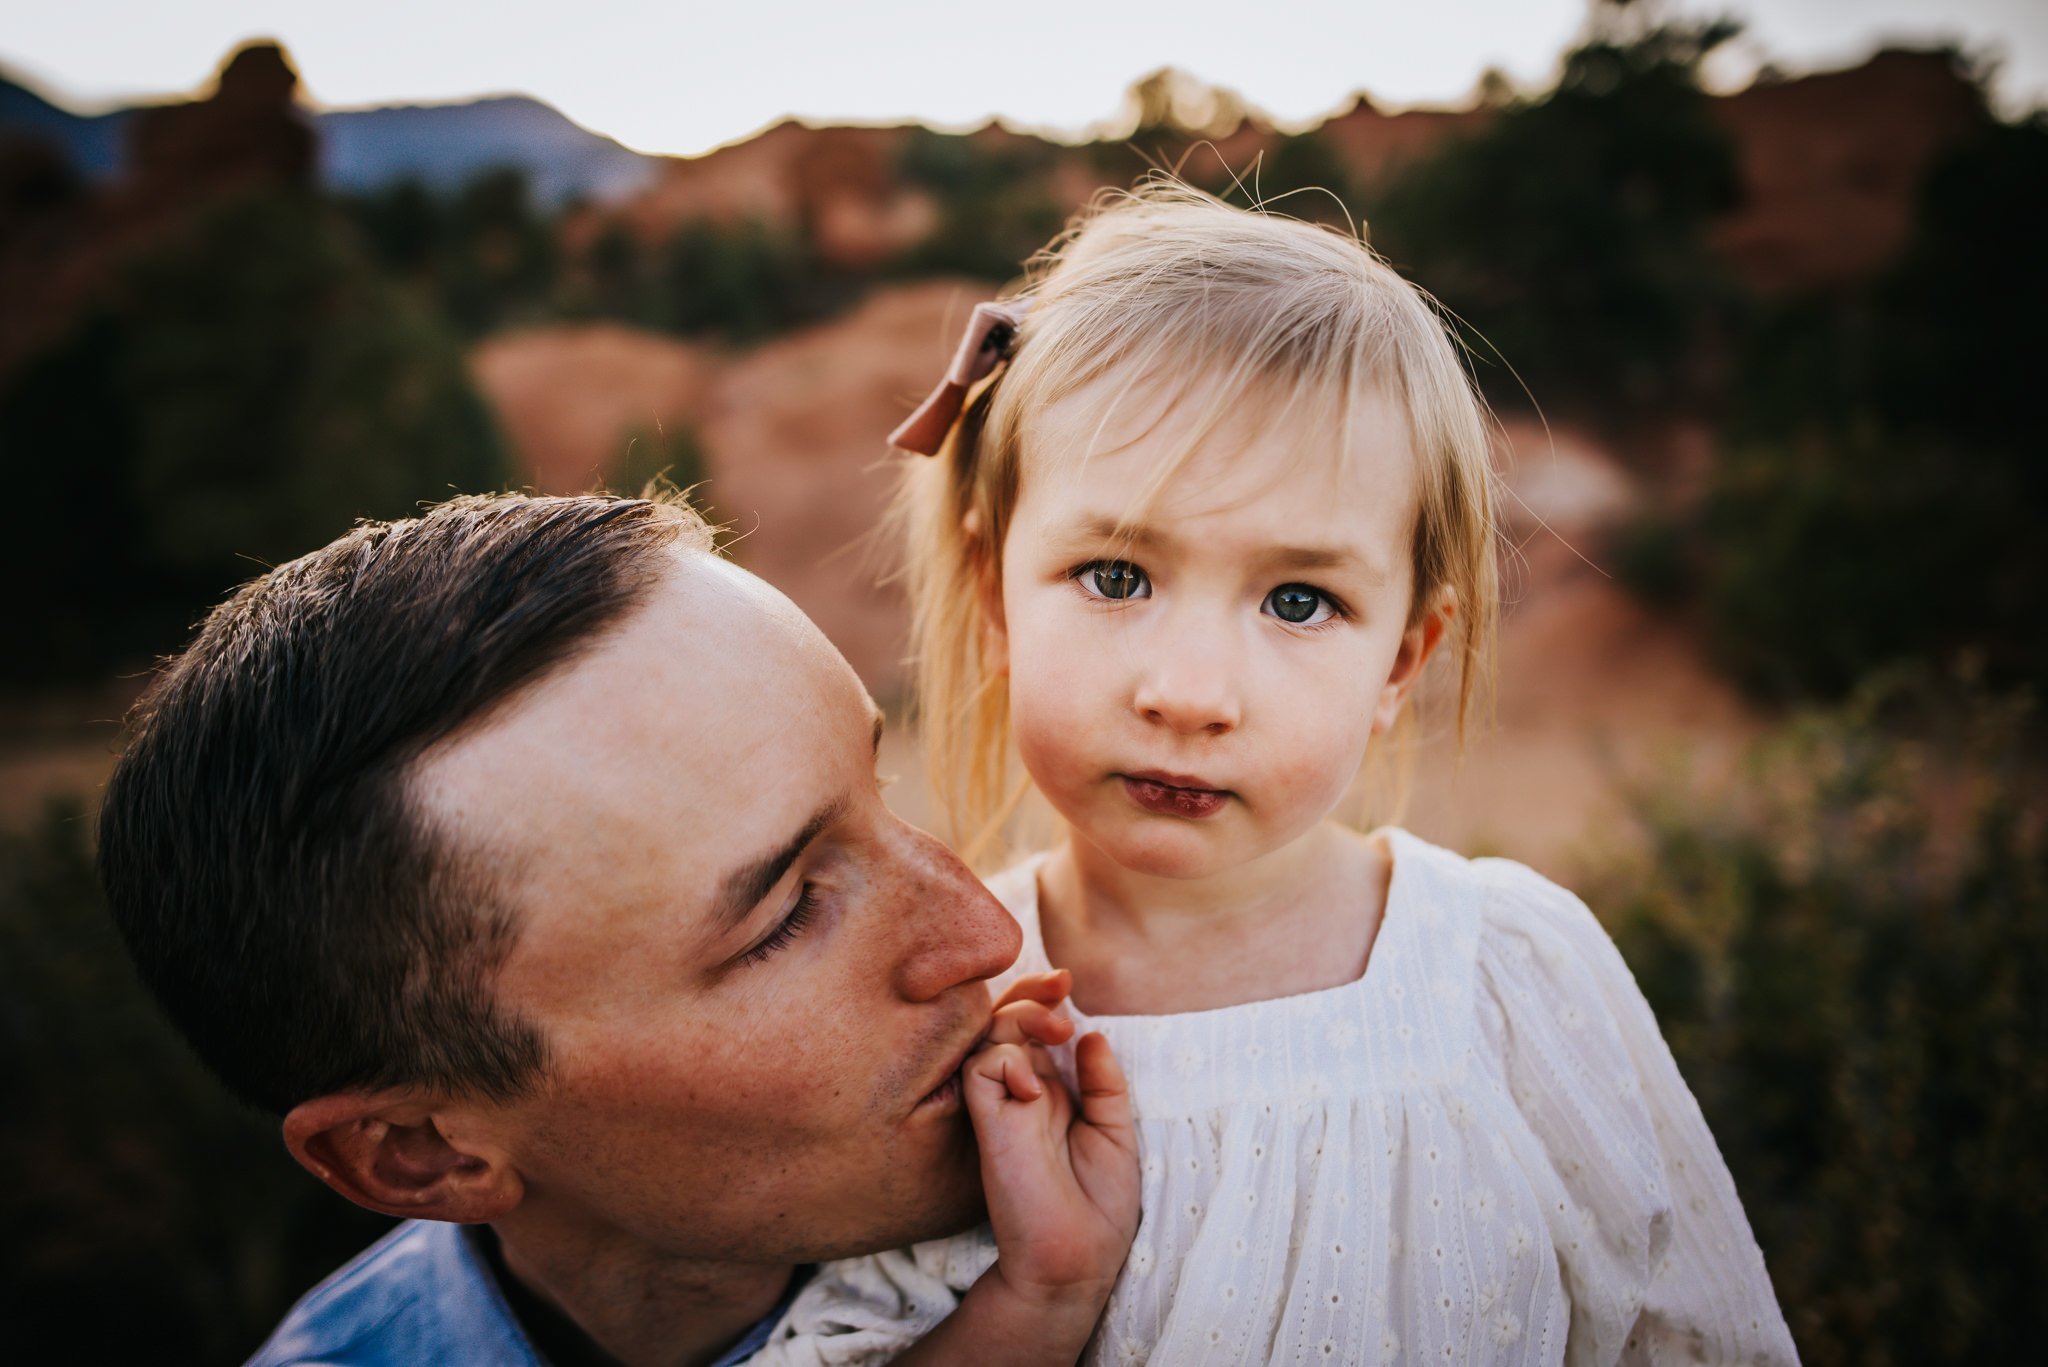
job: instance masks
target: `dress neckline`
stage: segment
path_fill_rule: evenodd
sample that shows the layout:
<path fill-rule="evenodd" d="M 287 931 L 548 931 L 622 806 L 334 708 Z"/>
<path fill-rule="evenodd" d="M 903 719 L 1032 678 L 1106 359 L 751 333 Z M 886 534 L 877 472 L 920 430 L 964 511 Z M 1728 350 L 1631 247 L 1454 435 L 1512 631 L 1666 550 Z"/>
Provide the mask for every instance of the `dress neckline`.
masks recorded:
<path fill-rule="evenodd" d="M 1392 969 L 1382 968 L 1397 937 L 1404 935 L 1413 915 L 1407 908 L 1414 894 L 1419 852 L 1428 848 L 1421 840 L 1398 826 L 1385 826 L 1368 833 L 1368 838 L 1385 835 L 1391 867 L 1381 921 L 1364 969 L 1358 977 L 1333 986 L 1192 1011 L 1155 1014 L 1090 1014 L 1068 1001 L 1066 1009 L 1078 1026 L 1156 1027 L 1165 1022 L 1228 1024 L 1235 1016 L 1253 1020 L 1276 1008 L 1292 1009 L 1334 1003 L 1348 995 L 1376 993 Z M 1038 876 L 1051 851 L 1039 851 L 1025 861 L 1030 915 L 1022 925 L 1028 940 L 1026 953 L 1050 965 L 1044 942 Z"/>

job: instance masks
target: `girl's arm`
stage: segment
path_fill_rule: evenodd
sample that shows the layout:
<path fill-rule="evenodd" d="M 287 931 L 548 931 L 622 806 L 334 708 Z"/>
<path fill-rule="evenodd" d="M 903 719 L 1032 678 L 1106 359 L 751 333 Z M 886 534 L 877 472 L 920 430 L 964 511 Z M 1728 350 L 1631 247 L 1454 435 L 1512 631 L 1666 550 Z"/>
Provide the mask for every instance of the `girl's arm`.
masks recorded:
<path fill-rule="evenodd" d="M 1578 898 L 1519 865 L 1499 865 L 1492 951 L 1480 954 L 1502 1014 L 1490 1025 L 1505 1054 L 1511 1091 L 1569 1195 L 1570 1208 L 1552 1227 L 1573 1301 L 1567 1361 L 1796 1363 L 1796 1351 L 1730 1173 L 1632 975 L 1608 935 Z"/>

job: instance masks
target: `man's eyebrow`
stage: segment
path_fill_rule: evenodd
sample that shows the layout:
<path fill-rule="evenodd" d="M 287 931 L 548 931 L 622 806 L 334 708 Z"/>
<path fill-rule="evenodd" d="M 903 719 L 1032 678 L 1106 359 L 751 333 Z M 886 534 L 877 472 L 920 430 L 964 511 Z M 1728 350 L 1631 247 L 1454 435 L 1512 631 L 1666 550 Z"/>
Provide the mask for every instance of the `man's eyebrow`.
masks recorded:
<path fill-rule="evenodd" d="M 773 852 L 732 871 L 722 881 L 713 906 L 712 934 L 721 937 L 736 927 L 768 893 L 809 845 L 826 829 L 841 818 L 847 807 L 847 800 L 842 797 L 834 799 L 818 809 L 793 836 Z"/>

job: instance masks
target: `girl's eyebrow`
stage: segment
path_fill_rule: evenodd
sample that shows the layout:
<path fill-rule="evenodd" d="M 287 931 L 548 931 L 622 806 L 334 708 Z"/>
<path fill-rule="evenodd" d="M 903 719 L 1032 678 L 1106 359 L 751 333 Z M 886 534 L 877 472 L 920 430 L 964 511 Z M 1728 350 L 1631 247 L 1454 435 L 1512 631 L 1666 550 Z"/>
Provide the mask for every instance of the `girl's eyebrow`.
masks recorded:
<path fill-rule="evenodd" d="M 1373 569 L 1360 554 L 1350 548 L 1314 546 L 1283 546 L 1275 546 L 1259 557 L 1261 561 L 1278 566 L 1308 570 L 1331 569 L 1357 569 L 1371 573 Z"/>
<path fill-rule="evenodd" d="M 1081 518 L 1055 540 L 1063 546 L 1083 546 L 1117 552 L 1175 548 L 1180 542 L 1170 531 L 1140 523 L 1131 525 L 1101 514 Z M 1354 570 L 1376 583 L 1386 580 L 1386 569 L 1358 548 L 1346 545 L 1280 544 L 1260 548 L 1254 559 L 1262 566 L 1293 570 Z"/>
<path fill-rule="evenodd" d="M 1102 514 L 1094 514 L 1078 520 L 1061 537 L 1061 541 L 1109 543 L 1133 547 L 1153 547 L 1172 544 L 1173 538 L 1169 533 L 1141 524 L 1130 524 Z"/>

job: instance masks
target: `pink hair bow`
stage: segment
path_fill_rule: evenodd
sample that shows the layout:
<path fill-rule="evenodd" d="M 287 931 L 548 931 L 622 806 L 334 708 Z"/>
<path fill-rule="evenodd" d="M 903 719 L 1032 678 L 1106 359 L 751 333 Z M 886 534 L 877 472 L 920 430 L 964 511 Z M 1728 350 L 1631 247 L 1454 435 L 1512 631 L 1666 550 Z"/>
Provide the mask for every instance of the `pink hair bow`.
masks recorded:
<path fill-rule="evenodd" d="M 1017 332 L 1030 308 L 1030 300 L 1017 300 L 976 305 L 947 374 L 913 413 L 887 438 L 893 447 L 920 455 L 936 455 L 964 408 L 968 390 L 1013 353 Z"/>

